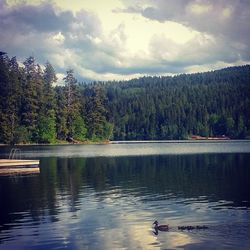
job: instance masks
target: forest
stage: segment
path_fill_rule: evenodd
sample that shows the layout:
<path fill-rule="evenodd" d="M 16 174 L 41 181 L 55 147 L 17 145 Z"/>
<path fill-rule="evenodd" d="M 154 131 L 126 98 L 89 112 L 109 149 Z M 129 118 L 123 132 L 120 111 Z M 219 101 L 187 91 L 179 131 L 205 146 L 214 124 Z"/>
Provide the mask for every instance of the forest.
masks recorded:
<path fill-rule="evenodd" d="M 48 62 L 43 65 L 39 65 L 32 56 L 27 58 L 22 64 L 18 63 L 16 57 L 10 58 L 6 53 L 0 52 L 0 143 L 11 144 L 85 142 L 104 142 L 110 140 L 158 140 L 189 139 L 193 134 L 205 137 L 220 137 L 224 136 L 234 139 L 250 139 L 250 65 L 232 67 L 204 73 L 184 74 L 174 76 L 144 77 L 127 81 L 85 82 L 78 82 L 72 69 L 67 70 L 63 79 L 63 84 L 59 84 L 53 66 Z"/>
<path fill-rule="evenodd" d="M 206 73 L 186 74 L 179 75 L 172 77 L 145 77 L 124 82 L 113 82 L 104 84 L 108 101 L 108 108 L 110 116 L 110 122 L 114 125 L 113 136 L 116 140 L 132 140 L 173 139 L 187 139 L 194 135 L 198 135 L 206 137 L 217 137 L 226 136 L 232 139 L 239 138 L 239 139 L 250 138 L 250 65 L 233 67 Z"/>

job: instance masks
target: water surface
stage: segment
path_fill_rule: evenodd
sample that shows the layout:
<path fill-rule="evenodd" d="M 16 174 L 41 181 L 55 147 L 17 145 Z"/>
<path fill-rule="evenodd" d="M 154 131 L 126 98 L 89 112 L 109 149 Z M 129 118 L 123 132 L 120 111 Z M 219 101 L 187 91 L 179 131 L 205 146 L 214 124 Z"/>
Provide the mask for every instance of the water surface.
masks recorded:
<path fill-rule="evenodd" d="M 250 217 L 250 142 L 239 142 L 165 143 L 156 143 L 97 145 L 40 146 L 35 147 L 27 146 L 22 148 L 23 154 L 26 158 L 40 158 L 41 173 L 35 175 L 0 177 L 0 249 L 186 249 L 249 249 Z M 160 232 L 156 236 L 151 225 L 155 219 L 162 223 L 167 223 L 171 226 L 169 232 Z M 209 230 L 178 231 L 177 225 L 204 225 L 208 226 Z M 1 148 L 0 157 L 5 158 L 10 148 Z"/>
<path fill-rule="evenodd" d="M 250 140 L 218 141 L 206 140 L 208 141 L 193 141 L 188 140 L 184 141 L 163 141 L 157 142 L 153 141 L 145 142 L 141 141 L 123 142 L 112 142 L 111 144 L 89 145 L 64 145 L 56 146 L 58 145 L 46 146 L 22 146 L 22 157 L 29 158 L 52 157 L 65 157 L 69 158 L 76 157 L 98 157 L 135 156 L 155 155 L 190 154 L 219 153 L 250 153 Z M 11 147 L 0 147 L 1 154 L 0 157 L 8 157 Z"/>

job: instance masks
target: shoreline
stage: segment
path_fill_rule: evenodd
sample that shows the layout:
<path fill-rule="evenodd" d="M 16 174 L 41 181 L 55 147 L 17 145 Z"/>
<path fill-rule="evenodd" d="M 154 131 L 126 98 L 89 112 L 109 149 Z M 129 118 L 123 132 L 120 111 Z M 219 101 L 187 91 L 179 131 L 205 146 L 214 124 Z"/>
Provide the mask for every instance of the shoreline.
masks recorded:
<path fill-rule="evenodd" d="M 72 143 L 68 142 L 52 143 L 34 143 L 20 144 L 16 144 L 12 145 L 8 144 L 4 144 L 0 143 L 0 147 L 3 146 L 10 146 L 14 147 L 21 146 L 58 146 L 63 145 L 61 146 L 66 145 L 96 145 L 101 144 L 99 145 L 109 144 L 110 142 L 111 141 L 106 141 L 94 142 L 90 141 L 86 141 L 84 142 Z"/>
<path fill-rule="evenodd" d="M 185 140 L 153 140 L 137 141 L 133 140 L 129 141 L 110 141 L 109 145 L 110 144 L 130 144 L 128 143 L 132 144 L 149 143 L 222 143 L 239 142 L 250 142 L 250 139 L 231 139 L 227 140 L 217 139 L 219 140 L 215 139 L 211 140 L 212 139 L 207 139 L 195 140 L 187 139 Z"/>
<path fill-rule="evenodd" d="M 147 144 L 154 143 L 220 143 L 241 142 L 249 142 L 250 140 L 250 139 L 187 139 L 183 140 L 134 140 L 114 141 L 93 142 L 89 141 L 88 142 L 72 143 L 66 143 L 68 142 L 62 143 L 51 143 L 53 144 L 45 143 L 40 143 L 20 144 L 11 145 L 9 144 L 0 144 L 0 147 L 17 147 L 22 146 L 20 147 L 31 146 L 55 146 L 84 145 L 98 145 L 119 144 L 136 144 L 149 143 Z"/>

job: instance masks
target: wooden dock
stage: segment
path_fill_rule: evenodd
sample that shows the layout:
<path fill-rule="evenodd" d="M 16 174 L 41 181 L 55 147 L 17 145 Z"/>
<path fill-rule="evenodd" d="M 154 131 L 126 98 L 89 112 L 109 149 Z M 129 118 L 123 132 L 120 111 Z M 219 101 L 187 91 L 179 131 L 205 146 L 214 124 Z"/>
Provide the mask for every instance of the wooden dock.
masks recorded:
<path fill-rule="evenodd" d="M 39 164 L 39 160 L 28 160 L 4 159 L 0 159 L 0 175 L 17 174 L 22 174 L 39 173 L 40 171 Z"/>

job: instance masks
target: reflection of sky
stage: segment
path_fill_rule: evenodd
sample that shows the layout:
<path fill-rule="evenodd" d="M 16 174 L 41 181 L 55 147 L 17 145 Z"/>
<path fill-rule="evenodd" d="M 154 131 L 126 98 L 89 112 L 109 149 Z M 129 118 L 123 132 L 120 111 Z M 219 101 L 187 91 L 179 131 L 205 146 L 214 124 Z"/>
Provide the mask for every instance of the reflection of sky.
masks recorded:
<path fill-rule="evenodd" d="M 55 222 L 51 223 L 47 210 L 37 223 L 33 222 L 29 214 L 24 214 L 26 219 L 19 221 L 9 235 L 13 240 L 7 245 L 12 249 L 25 249 L 29 246 L 36 246 L 36 249 L 43 249 L 47 244 L 50 249 L 56 246 L 72 247 L 75 249 L 101 249 L 119 249 L 152 249 L 152 245 L 160 247 L 166 243 L 170 247 L 174 247 L 194 242 L 191 236 L 178 232 L 170 232 L 169 235 L 165 233 L 155 236 L 152 232 L 152 223 L 154 219 L 166 216 L 172 213 L 170 204 L 170 208 L 160 212 L 148 209 L 148 204 L 140 201 L 140 198 L 131 196 L 123 196 L 120 189 L 116 189 L 111 192 L 97 194 L 93 192 L 81 193 L 81 199 L 76 203 L 76 207 L 72 212 L 70 201 L 60 194 L 57 196 L 59 210 Z"/>
<path fill-rule="evenodd" d="M 38 221 L 33 221 L 30 214 L 23 214 L 24 218 L 16 222 L 11 231 L 5 234 L 12 240 L 0 245 L 0 249 L 26 249 L 30 247 L 37 249 L 54 249 L 58 248 L 83 249 L 166 249 L 173 248 L 200 243 L 205 240 L 209 240 L 209 236 L 214 241 L 228 241 L 223 232 L 218 230 L 218 225 L 223 224 L 237 223 L 239 220 L 243 221 L 247 219 L 247 211 L 227 210 L 218 212 L 209 208 L 209 203 L 205 197 L 194 199 L 175 198 L 163 199 L 149 196 L 145 197 L 126 193 L 119 187 L 113 187 L 113 189 L 100 192 L 96 192 L 92 189 L 83 189 L 79 195 L 79 199 L 72 205 L 71 196 L 65 193 L 57 193 L 57 201 L 58 211 L 53 216 L 57 219 L 52 222 L 49 209 L 44 210 Z M 195 225 L 203 223 L 207 224 L 212 227 L 211 231 L 196 232 L 177 231 L 177 225 Z M 156 219 L 163 223 L 168 223 L 170 226 L 170 232 L 161 232 L 157 235 L 153 235 L 152 222 Z M 223 227 L 230 236 L 235 233 L 227 227 Z M 233 241 L 238 242 L 238 238 L 234 238 Z M 247 234 L 242 238 L 246 240 Z"/>
<path fill-rule="evenodd" d="M 241 187 L 248 187 L 249 173 L 248 169 L 249 154 L 236 155 L 225 155 L 201 157 L 185 156 L 100 158 L 81 159 L 77 160 L 62 159 L 42 160 L 40 178 L 16 178 L 10 186 L 8 197 L 16 195 L 16 191 L 21 189 L 36 187 L 37 191 L 30 196 L 20 192 L 19 202 L 15 208 L 20 213 L 18 219 L 12 219 L 3 231 L 0 226 L 0 249 L 55 249 L 59 248 L 82 249 L 165 249 L 189 246 L 203 249 L 209 243 L 215 242 L 219 246 L 227 244 L 234 248 L 249 246 L 250 220 L 249 205 L 241 207 L 244 203 L 238 201 L 245 199 L 249 202 L 248 195 Z M 204 225 L 209 225 L 209 230 L 202 231 L 182 232 L 177 229 L 177 225 Z M 170 232 L 161 232 L 157 235 L 153 234 L 152 223 L 155 219 L 164 224 L 170 224 Z M 42 196 L 36 194 L 41 191 L 45 196 L 45 202 L 40 205 L 36 205 L 36 199 Z M 31 203 L 31 208 L 27 206 L 22 206 L 23 203 Z M 215 181 L 217 177 L 225 181 Z M 48 194 L 48 192 L 53 192 L 56 196 Z M 82 150 L 84 146 L 75 147 Z M 92 148 L 102 148 L 102 146 L 95 146 Z M 65 146 L 70 149 L 76 146 Z M 224 166 L 220 167 L 223 159 Z M 205 187 L 209 181 L 211 185 Z M 213 190 L 213 185 L 218 187 Z M 150 170 L 155 168 L 156 172 Z M 212 171 L 218 169 L 223 171 Z M 0 185 L 0 189 L 5 185 Z"/>
<path fill-rule="evenodd" d="M 152 221 L 155 216 L 154 211 L 149 211 L 146 204 L 141 203 L 136 197 L 122 197 L 120 190 L 113 190 L 113 194 L 104 195 L 103 197 L 90 195 L 82 197 L 73 220 L 71 215 L 65 216 L 64 214 L 60 214 L 60 221 L 68 227 L 65 230 L 69 233 L 68 238 L 68 242 L 75 242 L 77 250 L 87 246 L 91 249 L 105 249 L 152 249 L 152 246 L 158 247 L 167 246 L 171 248 L 196 242 L 190 235 L 182 232 L 177 232 L 161 233 L 157 236 L 154 235 L 152 231 Z"/>
<path fill-rule="evenodd" d="M 82 249 L 87 246 L 91 249 L 108 249 L 152 249 L 153 246 L 160 249 L 173 248 L 198 243 L 205 239 L 208 240 L 211 235 L 213 240 L 217 237 L 216 233 L 222 234 L 222 238 L 217 240 L 227 240 L 221 231 L 215 231 L 209 234 L 207 239 L 206 233 L 202 232 L 182 232 L 177 230 L 177 225 L 195 225 L 204 223 L 212 226 L 231 223 L 235 220 L 236 224 L 238 220 L 244 221 L 244 212 L 232 211 L 222 211 L 218 214 L 208 208 L 208 203 L 203 196 L 200 200 L 190 199 L 180 199 L 160 200 L 153 202 L 149 200 L 144 202 L 141 197 L 130 195 L 124 195 L 121 189 L 117 188 L 107 192 L 82 194 L 77 206 L 74 218 L 72 220 L 72 215 L 66 212 L 69 208 L 66 203 L 64 213 L 59 214 L 59 228 L 55 231 L 61 231 L 62 225 L 66 226 L 63 232 L 67 242 L 74 242 L 76 249 Z M 152 233 L 152 222 L 156 219 L 163 223 L 169 223 L 170 227 L 170 232 L 160 232 L 157 236 Z M 230 231 L 226 226 L 227 233 Z"/>

